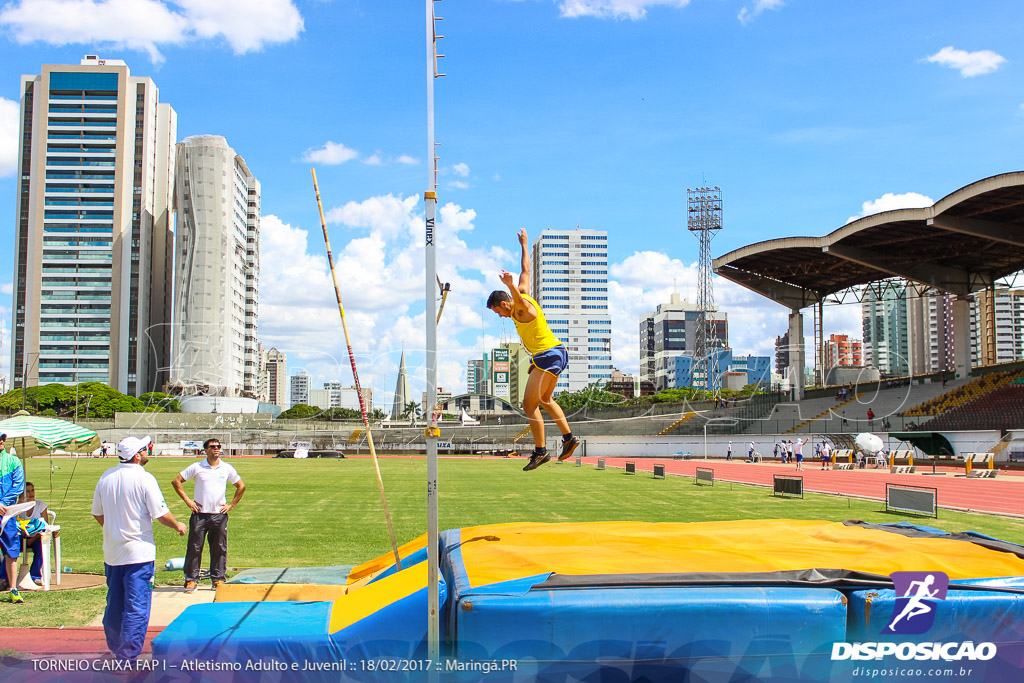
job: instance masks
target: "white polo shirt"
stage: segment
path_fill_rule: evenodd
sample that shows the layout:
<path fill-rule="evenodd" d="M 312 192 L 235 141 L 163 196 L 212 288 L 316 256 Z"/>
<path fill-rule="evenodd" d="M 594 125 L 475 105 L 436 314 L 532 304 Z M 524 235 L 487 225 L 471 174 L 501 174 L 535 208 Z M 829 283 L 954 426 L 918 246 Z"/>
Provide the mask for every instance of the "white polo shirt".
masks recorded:
<path fill-rule="evenodd" d="M 170 513 L 156 479 L 139 464 L 121 463 L 116 467 L 104 472 L 96 486 L 91 514 L 104 516 L 103 533 L 104 562 L 108 565 L 117 566 L 154 561 L 156 557 L 156 549 L 153 535 L 152 520 Z"/>
<path fill-rule="evenodd" d="M 180 476 L 186 481 L 195 478 L 195 488 L 193 499 L 198 505 L 201 513 L 219 513 L 220 507 L 226 503 L 226 483 L 234 484 L 242 480 L 233 466 L 220 459 L 216 467 L 211 467 L 206 458 L 194 463 L 181 472 Z"/>

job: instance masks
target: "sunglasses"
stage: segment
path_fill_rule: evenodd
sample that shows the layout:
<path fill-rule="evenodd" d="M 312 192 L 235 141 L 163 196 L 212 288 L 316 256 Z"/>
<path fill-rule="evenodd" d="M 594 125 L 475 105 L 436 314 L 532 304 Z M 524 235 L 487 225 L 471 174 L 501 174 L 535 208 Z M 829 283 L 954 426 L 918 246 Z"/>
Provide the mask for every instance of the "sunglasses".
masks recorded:
<path fill-rule="evenodd" d="M 221 445 L 217 444 L 215 445 L 211 445 L 206 448 L 210 449 L 221 449 L 222 447 Z"/>

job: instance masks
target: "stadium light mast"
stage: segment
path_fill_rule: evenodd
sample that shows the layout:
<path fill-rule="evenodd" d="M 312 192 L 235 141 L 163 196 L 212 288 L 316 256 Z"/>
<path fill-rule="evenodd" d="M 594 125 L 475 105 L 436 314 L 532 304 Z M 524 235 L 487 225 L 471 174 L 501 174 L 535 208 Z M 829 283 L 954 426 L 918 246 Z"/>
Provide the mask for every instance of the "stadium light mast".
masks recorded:
<path fill-rule="evenodd" d="M 696 331 L 693 361 L 693 378 L 697 381 L 703 381 L 703 387 L 717 399 L 721 393 L 721 386 L 719 362 L 721 342 L 717 333 L 714 317 L 716 313 L 714 301 L 712 275 L 712 259 L 710 249 L 711 240 L 722 227 L 722 195 L 720 187 L 687 189 L 687 227 L 689 231 L 696 233 L 699 241 L 699 265 Z M 720 378 L 716 387 L 715 378 Z"/>
<path fill-rule="evenodd" d="M 434 99 L 433 80 L 445 74 L 438 73 L 437 60 L 442 56 L 437 53 L 437 41 L 443 37 L 436 32 L 436 22 L 442 19 L 435 16 L 434 2 L 440 0 L 426 0 L 427 109 L 428 187 L 425 193 L 425 300 L 427 393 L 426 402 L 430 409 L 430 415 L 425 432 L 427 463 L 427 499 L 428 521 L 427 539 L 428 589 L 428 657 L 434 664 L 429 678 L 437 681 L 440 648 L 439 560 L 437 442 L 440 433 L 438 425 L 442 413 L 437 405 L 437 326 L 435 298 L 436 260 L 436 237 L 435 222 L 437 198 L 437 159 L 434 138 Z"/>

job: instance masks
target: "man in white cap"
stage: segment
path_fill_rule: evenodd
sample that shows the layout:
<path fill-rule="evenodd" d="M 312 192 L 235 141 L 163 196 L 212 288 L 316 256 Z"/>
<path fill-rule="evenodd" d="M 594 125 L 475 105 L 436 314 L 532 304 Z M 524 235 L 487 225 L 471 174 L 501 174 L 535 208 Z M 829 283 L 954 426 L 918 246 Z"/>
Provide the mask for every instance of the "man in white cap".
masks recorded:
<path fill-rule="evenodd" d="M 151 439 L 147 436 L 143 438 L 127 437 L 118 444 L 119 465 L 105 472 L 97 483 L 91 512 L 103 529 L 103 544 L 105 571 L 108 593 L 103 622 L 108 648 L 117 659 L 134 660 L 142 651 L 150 617 L 151 589 L 156 551 L 152 526 L 153 519 L 185 536 L 186 526 L 175 519 L 166 505 L 156 479 L 143 469 L 149 460 L 148 449 Z"/>

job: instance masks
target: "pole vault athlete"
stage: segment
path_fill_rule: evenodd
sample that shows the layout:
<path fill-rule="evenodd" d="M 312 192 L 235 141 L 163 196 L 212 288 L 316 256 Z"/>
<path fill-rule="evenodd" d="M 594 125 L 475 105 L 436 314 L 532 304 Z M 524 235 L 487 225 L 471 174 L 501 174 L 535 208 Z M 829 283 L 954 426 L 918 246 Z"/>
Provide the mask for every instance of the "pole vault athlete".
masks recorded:
<path fill-rule="evenodd" d="M 493 290 L 487 301 L 487 307 L 501 317 L 512 318 L 523 345 L 532 356 L 522 406 L 528 420 L 535 444 L 535 448 L 523 470 L 528 472 L 551 460 L 545 445 L 544 423 L 540 408 L 543 407 L 554 420 L 562 433 L 562 445 L 558 460 L 564 460 L 570 457 L 579 444 L 578 439 L 572 434 L 567 420 L 561 408 L 552 397 L 559 375 L 567 368 L 568 358 L 566 347 L 550 330 L 540 306 L 530 295 L 530 268 L 527 247 L 528 238 L 524 228 L 517 233 L 521 251 L 521 271 L 517 287 L 511 274 L 503 269 L 499 278 L 509 291 Z"/>

